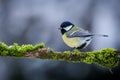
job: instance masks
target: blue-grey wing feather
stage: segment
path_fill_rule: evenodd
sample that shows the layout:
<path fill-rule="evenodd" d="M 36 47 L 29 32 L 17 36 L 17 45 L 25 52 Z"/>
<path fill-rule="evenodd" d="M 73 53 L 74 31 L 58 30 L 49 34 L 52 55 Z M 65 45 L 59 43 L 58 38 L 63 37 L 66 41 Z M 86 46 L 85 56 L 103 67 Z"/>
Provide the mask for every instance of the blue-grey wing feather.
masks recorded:
<path fill-rule="evenodd" d="M 82 31 L 78 30 L 76 31 L 75 31 L 70 34 L 69 33 L 67 37 L 71 38 L 72 37 L 87 37 L 94 36 L 86 31 Z"/>

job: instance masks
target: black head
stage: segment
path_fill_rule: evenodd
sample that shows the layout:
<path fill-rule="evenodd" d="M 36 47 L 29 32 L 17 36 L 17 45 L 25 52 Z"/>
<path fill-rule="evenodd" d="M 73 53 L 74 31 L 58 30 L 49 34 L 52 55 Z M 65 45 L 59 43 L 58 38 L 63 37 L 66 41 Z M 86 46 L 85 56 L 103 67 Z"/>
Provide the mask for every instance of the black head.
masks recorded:
<path fill-rule="evenodd" d="M 60 29 L 62 34 L 63 34 L 71 29 L 74 25 L 75 24 L 70 23 L 72 22 L 66 21 L 62 23 L 59 29 Z"/>

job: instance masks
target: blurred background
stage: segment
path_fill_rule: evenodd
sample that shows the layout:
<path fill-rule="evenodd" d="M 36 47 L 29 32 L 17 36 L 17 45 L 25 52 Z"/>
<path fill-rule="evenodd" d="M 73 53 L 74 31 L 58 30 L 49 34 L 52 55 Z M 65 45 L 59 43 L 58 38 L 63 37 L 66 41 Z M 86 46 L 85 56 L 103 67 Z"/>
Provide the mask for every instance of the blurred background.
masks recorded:
<path fill-rule="evenodd" d="M 60 27 L 61 23 L 65 21 L 69 21 L 73 23 L 78 26 L 79 26 L 92 33 L 103 34 L 109 35 L 109 37 L 108 38 L 98 37 L 100 38 L 95 38 L 92 42 L 86 49 L 82 50 L 83 51 L 89 51 L 98 50 L 102 48 L 111 48 L 120 49 L 119 41 L 120 41 L 119 31 L 120 29 L 120 0 L 67 0 L 0 0 L 0 41 L 4 42 L 8 45 L 10 45 L 14 43 L 18 43 L 19 45 L 26 44 L 32 44 L 34 45 L 43 42 L 48 46 L 56 51 L 59 51 L 72 50 L 72 49 L 65 45 L 61 37 L 61 32 L 57 29 Z M 37 59 L 30 59 L 22 58 L 20 59 L 8 57 L 0 57 L 0 80 L 113 80 L 119 78 L 120 74 L 120 66 L 118 66 L 112 69 L 112 70 L 114 74 L 111 74 L 108 69 L 102 67 L 94 64 L 88 65 L 89 64 L 79 63 L 70 63 L 62 61 L 53 61 Z"/>

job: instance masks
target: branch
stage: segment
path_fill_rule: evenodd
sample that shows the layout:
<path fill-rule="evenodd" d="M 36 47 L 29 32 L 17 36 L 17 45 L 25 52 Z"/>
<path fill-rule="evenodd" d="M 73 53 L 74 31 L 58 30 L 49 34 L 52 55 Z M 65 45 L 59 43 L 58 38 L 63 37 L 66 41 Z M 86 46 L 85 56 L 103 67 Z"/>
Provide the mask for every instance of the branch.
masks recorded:
<path fill-rule="evenodd" d="M 111 68 L 112 68 L 118 65 L 118 64 L 120 60 L 120 51 L 114 50 L 116 49 L 108 48 L 96 51 L 88 52 L 81 52 L 77 50 L 75 50 L 72 52 L 68 51 L 60 52 L 56 52 L 52 50 L 50 50 L 42 43 L 43 44 L 38 44 L 34 46 L 30 45 L 31 44 L 25 45 L 19 46 L 19 45 L 15 43 L 11 46 L 8 46 L 2 42 L 0 42 L 0 56 L 5 56 L 20 57 L 38 58 L 40 59 L 55 60 L 65 61 L 72 62 L 83 62 L 89 64 L 90 64 L 94 63 L 104 67 Z"/>

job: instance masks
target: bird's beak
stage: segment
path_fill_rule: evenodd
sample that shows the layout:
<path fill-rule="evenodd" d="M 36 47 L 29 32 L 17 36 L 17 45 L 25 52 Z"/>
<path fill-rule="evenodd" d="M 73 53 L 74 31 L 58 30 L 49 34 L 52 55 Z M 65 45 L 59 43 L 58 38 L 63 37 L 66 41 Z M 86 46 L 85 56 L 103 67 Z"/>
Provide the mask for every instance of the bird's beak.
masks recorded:
<path fill-rule="evenodd" d="M 61 30 L 63 28 L 59 27 L 58 30 Z"/>

